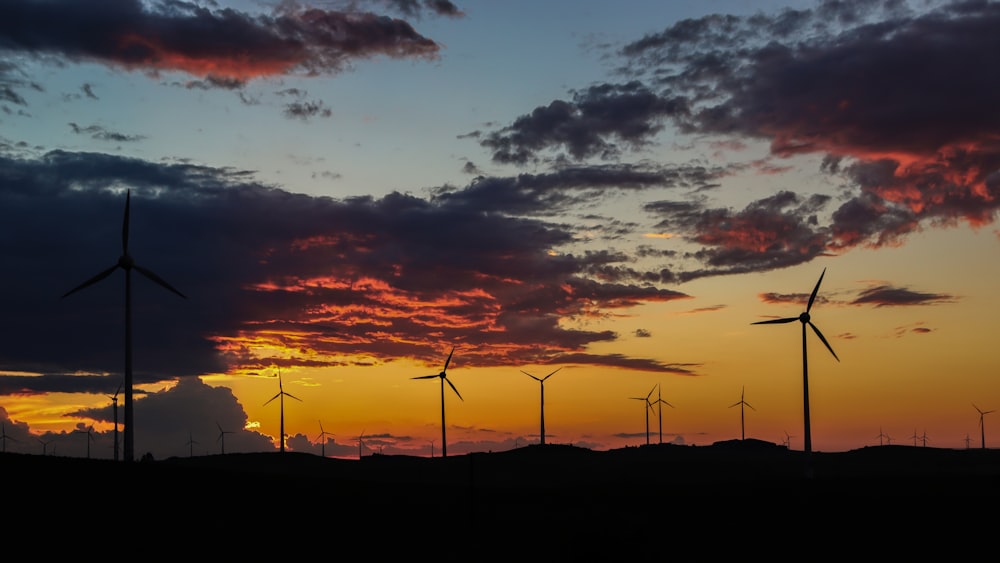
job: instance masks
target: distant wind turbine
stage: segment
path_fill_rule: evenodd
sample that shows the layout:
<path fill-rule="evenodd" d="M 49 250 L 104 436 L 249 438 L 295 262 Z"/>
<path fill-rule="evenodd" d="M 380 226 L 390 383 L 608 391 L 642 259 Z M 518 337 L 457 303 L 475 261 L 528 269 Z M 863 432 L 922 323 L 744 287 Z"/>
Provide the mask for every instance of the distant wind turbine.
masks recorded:
<path fill-rule="evenodd" d="M 993 412 L 995 410 L 984 411 L 974 404 L 973 403 L 974 408 L 979 412 L 979 426 L 981 433 L 981 448 L 985 450 L 985 443 L 984 420 L 984 416 Z"/>
<path fill-rule="evenodd" d="M 630 399 L 644 401 L 645 422 L 646 436 L 646 445 L 650 445 L 649 420 L 649 413 L 652 409 L 652 404 L 650 400 L 653 391 L 657 389 L 655 385 L 645 397 L 630 397 Z"/>
<path fill-rule="evenodd" d="M 540 424 L 540 444 L 545 446 L 545 421 L 544 398 L 544 382 L 562 368 L 560 367 L 550 373 L 542 378 L 539 378 L 523 370 L 520 371 L 540 383 L 540 403 L 541 407 Z"/>
<path fill-rule="evenodd" d="M 428 379 L 439 378 L 441 387 L 440 398 L 441 396 L 441 416 L 442 438 L 442 457 L 447 457 L 447 444 L 446 435 L 445 412 L 445 398 L 444 385 L 446 381 L 460 399 L 464 401 L 457 389 L 447 377 L 446 371 L 454 352 L 455 348 L 453 347 L 447 358 L 443 368 L 438 374 L 413 377 L 410 379 Z"/>
<path fill-rule="evenodd" d="M 880 429 L 878 436 L 880 443 L 879 445 L 882 446 L 883 444 L 883 439 L 888 437 L 882 430 L 881 426 Z"/>
<path fill-rule="evenodd" d="M 85 431 L 77 429 L 72 431 L 75 433 L 86 434 L 86 456 L 88 460 L 90 457 L 90 445 L 94 440 L 92 433 L 94 428 L 88 427 Z"/>
<path fill-rule="evenodd" d="M 219 435 L 217 438 L 217 442 L 220 442 L 220 453 L 223 454 L 225 453 L 224 442 L 224 438 L 225 434 L 229 433 L 233 433 L 233 431 L 227 431 L 223 430 L 222 426 L 217 422 L 217 426 L 219 430 Z"/>
<path fill-rule="evenodd" d="M 741 441 L 745 440 L 745 420 L 744 407 L 750 407 L 753 411 L 755 408 L 744 400 L 745 386 L 741 390 L 741 400 L 729 406 L 731 408 L 738 405 L 741 406 Z"/>
<path fill-rule="evenodd" d="M 189 432 L 189 439 L 187 443 L 185 444 L 189 446 L 189 457 L 193 457 L 193 445 L 197 444 L 199 442 L 194 441 L 193 438 L 193 433 Z"/>
<path fill-rule="evenodd" d="M 283 391 L 281 376 L 279 369 L 277 376 L 279 380 L 279 392 L 263 404 L 265 406 L 278 397 L 280 404 L 280 452 L 285 453 L 285 438 L 286 436 L 284 428 L 284 397 L 287 396 L 301 402 L 302 400 L 288 393 Z"/>
<path fill-rule="evenodd" d="M 792 436 L 785 431 L 784 430 L 785 437 L 784 446 L 785 444 L 786 448 L 791 449 L 790 442 L 790 441 L 793 436 Z"/>
<path fill-rule="evenodd" d="M 912 436 L 911 437 L 913 441 L 913 446 L 916 447 L 917 445 L 917 441 L 919 438 L 920 437 L 916 434 L 916 430 L 914 428 L 914 432 Z"/>
<path fill-rule="evenodd" d="M 662 399 L 661 390 L 660 391 L 661 385 L 657 384 L 657 389 L 658 399 L 653 403 L 657 405 L 658 412 L 657 413 L 659 424 L 659 444 L 662 444 L 663 433 L 662 430 L 662 405 L 666 405 L 675 408 L 672 404 Z"/>
<path fill-rule="evenodd" d="M 94 276 L 62 295 L 62 299 L 104 279 L 118 269 L 122 269 L 125 274 L 125 374 L 124 384 L 125 388 L 124 423 L 124 456 L 126 462 L 132 462 L 134 458 L 133 451 L 134 440 L 132 346 L 131 275 L 133 269 L 163 287 L 183 298 L 187 297 L 153 272 L 137 264 L 128 252 L 130 196 L 130 189 L 126 198 L 122 234 L 122 254 L 118 259 L 117 263 Z"/>
<path fill-rule="evenodd" d="M 112 400 L 113 406 L 114 434 L 114 441 L 113 450 L 114 460 L 118 461 L 120 456 L 119 453 L 118 407 L 118 395 L 122 388 L 122 384 L 120 384 L 114 394 L 108 397 Z"/>
<path fill-rule="evenodd" d="M 363 447 L 364 443 L 363 441 L 364 433 L 364 429 L 358 437 L 359 460 L 362 459 L 363 453 Z"/>
<path fill-rule="evenodd" d="M 325 445 L 327 441 L 326 436 L 333 434 L 326 432 L 323 428 L 322 421 L 319 421 L 320 430 L 320 434 L 318 435 L 317 439 L 321 441 L 321 456 L 325 458 Z"/>
<path fill-rule="evenodd" d="M 834 357 L 839 363 L 839 358 L 821 332 L 811 320 L 810 312 L 825 274 L 824 268 L 809 298 L 805 311 L 796 317 L 781 318 L 755 322 L 750 324 L 781 324 L 793 322 L 798 320 L 802 326 L 803 389 L 804 421 L 804 449 L 807 454 L 812 451 L 810 422 L 808 386 L 808 369 L 806 328 L 807 324 L 811 328 Z"/>
<path fill-rule="evenodd" d="M 42 451 L 42 455 L 45 456 L 47 452 L 47 445 L 52 442 L 50 441 L 52 440 L 45 441 L 39 438 L 38 440 L 42 445 L 43 446 Z"/>
<path fill-rule="evenodd" d="M 16 442 L 20 441 L 15 438 L 6 434 L 5 427 L 5 422 L 0 427 L 0 431 L 2 431 L 2 434 L 0 434 L 0 438 L 2 438 L 2 450 L 5 454 L 6 450 L 6 446 L 7 440 L 10 440 Z"/>
<path fill-rule="evenodd" d="M 924 430 L 922 435 L 921 437 L 922 443 L 922 447 L 926 447 L 927 445 L 928 437 L 926 433 L 926 430 Z"/>

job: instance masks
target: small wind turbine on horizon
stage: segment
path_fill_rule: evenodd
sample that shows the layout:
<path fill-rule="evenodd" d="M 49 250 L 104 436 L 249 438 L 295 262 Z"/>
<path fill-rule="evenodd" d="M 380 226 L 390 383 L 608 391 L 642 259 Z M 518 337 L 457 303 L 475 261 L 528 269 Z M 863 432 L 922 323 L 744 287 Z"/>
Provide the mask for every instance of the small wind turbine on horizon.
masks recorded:
<path fill-rule="evenodd" d="M 444 385 L 446 381 L 461 401 L 464 401 L 457 389 L 447 377 L 446 370 L 452 358 L 455 349 L 453 346 L 448 356 L 441 371 L 437 374 L 413 377 L 410 379 L 427 379 L 440 378 L 441 418 L 442 440 L 442 457 L 447 457 L 446 423 L 445 422 L 445 396 Z"/>
<path fill-rule="evenodd" d="M 227 431 L 223 430 L 222 426 L 217 422 L 217 426 L 219 430 L 219 435 L 217 438 L 217 442 L 220 442 L 220 454 L 225 454 L 224 442 L 224 438 L 225 434 L 229 433 L 233 433 L 233 431 Z"/>
<path fill-rule="evenodd" d="M 887 438 L 888 437 L 883 431 L 881 427 L 880 428 L 879 433 L 877 437 L 878 439 L 879 437 L 879 445 L 882 446 L 883 444 L 883 438 Z"/>
<path fill-rule="evenodd" d="M 332 434 L 325 431 L 322 424 L 321 419 L 319 422 L 320 429 L 320 433 L 317 437 L 318 440 L 321 440 L 321 457 L 325 457 L 325 445 L 327 441 L 326 436 Z"/>
<path fill-rule="evenodd" d="M 10 440 L 16 442 L 20 441 L 15 438 L 6 434 L 5 427 L 5 422 L 0 427 L 0 432 L 3 432 L 0 435 L 0 439 L 2 439 L 2 450 L 5 454 L 6 450 L 6 444 L 7 440 Z"/>
<path fill-rule="evenodd" d="M 286 439 L 284 420 L 284 397 L 286 396 L 302 402 L 302 400 L 288 393 L 283 391 L 280 369 L 277 374 L 279 381 L 279 392 L 269 400 L 265 402 L 263 406 L 265 406 L 275 399 L 279 399 L 280 405 L 280 452 L 285 453 L 285 437 Z"/>
<path fill-rule="evenodd" d="M 108 397 L 112 400 L 113 406 L 114 436 L 113 453 L 114 461 L 118 461 L 120 456 L 119 453 L 118 406 L 118 396 L 122 387 L 121 382 L 114 394 Z"/>
<path fill-rule="evenodd" d="M 756 409 L 744 400 L 745 386 L 741 390 L 741 400 L 729 406 L 729 408 L 739 405 L 741 408 L 741 441 L 745 441 L 745 422 L 744 407 L 750 407 L 752 410 Z"/>
<path fill-rule="evenodd" d="M 812 451 L 810 422 L 808 386 L 808 370 L 806 326 L 810 327 L 838 362 L 839 358 L 821 332 L 812 321 L 810 313 L 825 273 L 826 268 L 824 268 L 808 300 L 805 311 L 796 317 L 781 318 L 755 322 L 750 324 L 781 324 L 799 321 L 802 327 L 803 388 L 804 432 L 804 449 L 807 454 Z"/>
<path fill-rule="evenodd" d="M 542 378 L 537 377 L 523 370 L 520 371 L 540 383 L 540 403 L 541 407 L 540 422 L 540 445 L 545 445 L 545 421 L 544 398 L 544 382 L 562 368 L 560 367 L 550 373 Z"/>
<path fill-rule="evenodd" d="M 189 432 L 189 438 L 188 443 L 184 444 L 189 446 L 189 457 L 193 457 L 193 446 L 199 442 L 194 441 L 193 438 L 193 433 Z"/>
<path fill-rule="evenodd" d="M 88 427 L 85 431 L 78 429 L 73 430 L 73 434 L 74 433 L 86 434 L 86 458 L 89 459 L 90 457 L 90 444 L 94 441 L 93 434 L 93 427 Z"/>
<path fill-rule="evenodd" d="M 47 445 L 51 443 L 51 440 L 46 441 L 39 438 L 38 437 L 38 441 L 43 445 L 42 451 L 42 455 L 45 456 L 47 452 Z"/>
<path fill-rule="evenodd" d="M 974 404 L 973 403 L 973 407 L 979 412 L 979 426 L 981 433 L 981 449 L 985 449 L 985 443 L 984 420 L 984 416 L 993 412 L 995 410 L 984 411 Z"/>
<path fill-rule="evenodd" d="M 163 287 L 181 297 L 186 299 L 185 295 L 176 289 L 152 271 L 135 263 L 128 251 L 130 200 L 130 190 L 127 190 L 122 233 L 122 253 L 118 259 L 117 263 L 63 294 L 60 298 L 64 298 L 76 292 L 105 279 L 117 270 L 122 269 L 125 273 L 125 365 L 124 384 L 125 388 L 124 423 L 124 455 L 126 463 L 134 461 L 133 449 L 134 437 L 132 350 L 132 337 L 131 274 L 134 270 Z"/>
<path fill-rule="evenodd" d="M 630 399 L 644 401 L 645 425 L 646 441 L 646 445 L 650 445 L 649 418 L 649 413 L 652 409 L 652 402 L 649 400 L 652 394 L 656 389 L 655 385 L 645 397 L 630 397 Z"/>
<path fill-rule="evenodd" d="M 358 460 L 362 459 L 363 453 L 363 446 L 364 444 L 363 440 L 364 434 L 364 430 L 363 430 L 358 437 L 358 447 L 359 455 Z"/>
<path fill-rule="evenodd" d="M 658 383 L 657 388 L 658 399 L 652 403 L 657 405 L 657 413 L 659 425 L 659 444 L 662 444 L 663 431 L 662 430 L 662 405 L 666 405 L 672 408 L 676 408 L 672 404 L 662 399 L 661 390 L 661 385 Z"/>

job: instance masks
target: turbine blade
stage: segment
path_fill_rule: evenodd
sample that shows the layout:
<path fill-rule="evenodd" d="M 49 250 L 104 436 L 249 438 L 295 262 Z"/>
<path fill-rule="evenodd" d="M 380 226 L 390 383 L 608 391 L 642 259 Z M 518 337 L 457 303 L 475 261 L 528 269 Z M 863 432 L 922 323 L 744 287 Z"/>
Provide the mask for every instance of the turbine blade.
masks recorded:
<path fill-rule="evenodd" d="M 186 296 L 150 270 L 134 264 L 132 267 L 148 278 L 183 298 L 186 298 Z"/>
<path fill-rule="evenodd" d="M 124 214 L 122 234 L 122 249 L 123 255 L 127 255 L 128 244 L 129 222 L 130 198 L 130 191 L 128 189 Z"/>
<path fill-rule="evenodd" d="M 262 405 L 266 405 L 265 406 L 275 399 L 281 396 L 282 393 L 280 392 L 274 396 Z"/>
<path fill-rule="evenodd" d="M 820 331 L 811 321 L 808 323 L 815 333 L 839 363 L 839 358 L 833 350 L 832 348 Z"/>
<path fill-rule="evenodd" d="M 110 275 L 119 267 L 117 263 L 115 265 L 107 269 L 96 275 L 72 289 L 63 294 L 60 298 L 63 298 L 84 288 L 94 284 L 102 280 Z"/>
<path fill-rule="evenodd" d="M 786 318 L 774 319 L 750 323 L 755 325 L 758 324 L 783 324 L 788 323 L 799 320 L 799 317 L 790 317 Z"/>
<path fill-rule="evenodd" d="M 543 381 L 543 379 L 541 379 L 523 370 L 521 370 L 522 372 L 523 373 L 536 380 L 537 381 Z"/>
<path fill-rule="evenodd" d="M 825 274 L 825 268 L 824 268 L 815 287 L 811 294 L 807 305 L 806 312 L 808 313 L 810 310 L 817 295 L 820 285 Z"/>
<path fill-rule="evenodd" d="M 284 393 L 284 395 L 299 401 L 302 402 L 302 400 L 288 393 Z"/>
<path fill-rule="evenodd" d="M 446 381 L 460 399 L 464 401 L 457 389 L 452 383 L 451 381 L 444 377 L 444 381 Z"/>
<path fill-rule="evenodd" d="M 440 374 L 436 374 L 432 375 L 420 376 L 415 377 L 411 377 L 411 379 L 423 379 L 438 378 Z"/>
<path fill-rule="evenodd" d="M 555 374 L 557 372 L 563 368 L 561 367 L 560 367 L 550 373 L 543 378 L 543 381 L 548 378 Z"/>
<path fill-rule="evenodd" d="M 444 367 L 442 371 L 446 371 L 451 359 L 454 352 L 455 348 L 453 347 L 444 365 Z"/>

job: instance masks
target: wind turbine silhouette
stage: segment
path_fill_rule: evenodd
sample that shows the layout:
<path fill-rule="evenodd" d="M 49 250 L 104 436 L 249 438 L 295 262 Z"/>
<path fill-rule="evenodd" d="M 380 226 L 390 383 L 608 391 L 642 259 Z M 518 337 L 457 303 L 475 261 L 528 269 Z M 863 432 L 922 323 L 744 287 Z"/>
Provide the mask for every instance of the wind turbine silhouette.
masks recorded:
<path fill-rule="evenodd" d="M 888 437 L 883 431 L 881 427 L 880 428 L 879 434 L 877 437 L 879 438 L 880 442 L 880 446 L 884 445 L 883 444 L 883 438 L 888 438 Z"/>
<path fill-rule="evenodd" d="M 974 404 L 973 403 L 974 408 L 978 411 L 980 415 L 979 420 L 979 427 L 981 431 L 981 448 L 985 449 L 984 415 L 994 412 L 994 410 L 984 411 Z"/>
<path fill-rule="evenodd" d="M 220 442 L 221 446 L 220 453 L 223 454 L 225 453 L 224 444 L 224 438 L 225 434 L 229 433 L 233 433 L 233 431 L 224 431 L 220 424 L 217 421 L 217 426 L 219 430 L 219 435 L 216 442 Z"/>
<path fill-rule="evenodd" d="M 42 445 L 43 446 L 42 451 L 42 455 L 45 456 L 47 451 L 47 445 L 52 442 L 50 441 L 52 440 L 46 441 L 45 441 L 39 438 L 38 440 Z"/>
<path fill-rule="evenodd" d="M 644 401 L 645 408 L 644 409 L 645 415 L 646 437 L 646 445 L 650 445 L 649 428 L 649 411 L 652 410 L 652 404 L 649 399 L 653 391 L 657 389 L 655 385 L 645 397 L 630 397 L 630 399 L 636 400 L 640 400 Z"/>
<path fill-rule="evenodd" d="M 113 401 L 114 438 L 114 460 L 119 461 L 119 441 L 118 418 L 118 395 L 121 390 L 122 384 L 120 383 L 114 395 L 108 397 Z"/>
<path fill-rule="evenodd" d="M 93 430 L 92 427 L 87 427 L 86 431 L 77 429 L 72 432 L 77 433 L 86 434 L 87 437 L 86 442 L 87 446 L 86 449 L 87 453 L 86 456 L 88 460 L 90 457 L 90 445 L 94 440 L 92 433 Z"/>
<path fill-rule="evenodd" d="M 545 422 L 544 399 L 544 382 L 562 368 L 560 367 L 550 373 L 542 378 L 539 378 L 523 370 L 520 371 L 540 383 L 540 403 L 541 407 L 540 424 L 540 445 L 545 445 Z"/>
<path fill-rule="evenodd" d="M 755 408 L 744 400 L 745 386 L 741 390 L 741 400 L 729 406 L 729 408 L 739 405 L 741 406 L 741 441 L 745 441 L 745 423 L 744 406 L 749 407 L 753 410 L 755 410 Z"/>
<path fill-rule="evenodd" d="M 657 388 L 658 399 L 652 403 L 659 405 L 657 406 L 658 412 L 657 414 L 659 423 L 659 444 L 662 444 L 662 405 L 667 405 L 674 409 L 674 406 L 668 402 L 662 399 L 660 388 L 662 387 L 658 383 Z"/>
<path fill-rule="evenodd" d="M 784 430 L 785 438 L 786 436 L 784 443 L 786 447 L 786 448 L 790 449 L 790 439 L 794 436 L 789 435 L 786 430 L 785 432 Z"/>
<path fill-rule="evenodd" d="M 363 444 L 364 429 L 358 437 L 359 461 L 361 458 L 362 460 L 363 452 Z"/>
<path fill-rule="evenodd" d="M 2 450 L 5 454 L 6 450 L 6 444 L 7 440 L 11 440 L 15 442 L 19 442 L 16 438 L 6 435 L 5 426 L 4 422 L 0 427 L 0 431 L 3 434 L 0 434 L 0 438 L 2 438 Z"/>
<path fill-rule="evenodd" d="M 804 421 L 804 449 L 807 454 L 812 452 L 808 387 L 808 370 L 806 328 L 808 324 L 838 362 L 839 358 L 816 325 L 812 323 L 810 312 L 816 297 L 826 269 L 824 268 L 809 298 L 805 311 L 796 317 L 781 318 L 755 322 L 750 324 L 781 324 L 793 322 L 798 320 L 802 326 L 803 387 Z"/>
<path fill-rule="evenodd" d="M 410 379 L 428 379 L 439 378 L 441 387 L 441 415 L 442 437 L 442 457 L 447 457 L 447 447 L 445 417 L 445 396 L 444 387 L 445 381 L 451 387 L 460 400 L 464 401 L 457 389 L 447 377 L 446 371 L 454 352 L 455 348 L 453 347 L 447 358 L 443 368 L 440 373 L 431 375 L 413 377 Z"/>
<path fill-rule="evenodd" d="M 321 432 L 316 439 L 321 440 L 321 456 L 325 458 L 325 452 L 326 436 L 333 434 L 325 432 L 321 421 L 319 421 L 319 424 Z"/>
<path fill-rule="evenodd" d="M 124 215 L 122 234 L 122 254 L 118 259 L 117 263 L 94 276 L 62 295 L 61 299 L 105 279 L 118 269 L 122 269 L 125 273 L 125 361 L 124 450 L 125 462 L 132 462 L 134 458 L 133 453 L 134 438 L 132 350 L 131 274 L 133 269 L 163 287 L 183 298 L 187 297 L 152 271 L 137 264 L 128 252 L 130 200 L 130 189 L 127 193 Z"/>
<path fill-rule="evenodd" d="M 302 400 L 288 393 L 283 391 L 281 376 L 279 369 L 277 376 L 279 380 L 279 392 L 269 400 L 265 402 L 263 406 L 265 406 L 278 397 L 280 404 L 280 452 L 285 453 L 285 441 L 284 418 L 284 397 L 287 396 L 301 402 Z"/>
<path fill-rule="evenodd" d="M 189 434 L 189 441 L 185 444 L 189 446 L 189 457 L 193 457 L 193 445 L 199 442 L 197 442 L 193 440 L 193 435 L 190 431 Z"/>
<path fill-rule="evenodd" d="M 911 437 L 913 441 L 913 446 L 916 447 L 917 445 L 917 441 L 919 438 L 920 437 L 916 434 L 916 430 L 914 428 L 914 432 L 912 436 Z"/>

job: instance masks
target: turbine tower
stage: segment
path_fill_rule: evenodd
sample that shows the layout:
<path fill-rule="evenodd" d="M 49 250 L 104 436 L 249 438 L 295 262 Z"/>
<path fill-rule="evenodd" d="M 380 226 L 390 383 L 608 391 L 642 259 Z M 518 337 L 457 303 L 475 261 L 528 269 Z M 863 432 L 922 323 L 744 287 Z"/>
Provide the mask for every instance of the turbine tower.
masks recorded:
<path fill-rule="evenodd" d="M 745 441 L 745 411 L 744 407 L 749 407 L 753 410 L 756 409 L 744 400 L 745 386 L 741 390 L 741 400 L 729 406 L 731 408 L 738 405 L 741 406 L 741 441 Z"/>
<path fill-rule="evenodd" d="M 280 405 L 280 452 L 285 453 L 285 446 L 284 405 L 284 397 L 287 396 L 301 402 L 302 400 L 288 393 L 283 391 L 281 376 L 279 369 L 277 376 L 279 380 L 279 392 L 263 404 L 265 406 L 278 397 Z"/>
<path fill-rule="evenodd" d="M 108 397 L 112 400 L 113 406 L 114 434 L 114 442 L 113 449 L 114 461 L 118 461 L 120 456 L 119 453 L 118 407 L 118 395 L 121 390 L 122 384 L 120 384 L 117 389 L 114 395 Z"/>
<path fill-rule="evenodd" d="M 325 457 L 325 445 L 327 441 L 326 436 L 332 434 L 325 431 L 322 424 L 321 419 L 319 422 L 320 429 L 320 433 L 316 439 L 321 440 L 321 457 Z"/>
<path fill-rule="evenodd" d="M 658 399 L 653 403 L 658 405 L 657 407 L 658 411 L 657 413 L 659 424 L 659 444 L 662 444 L 662 405 L 666 405 L 675 408 L 672 404 L 662 399 L 660 388 L 662 387 L 658 383 L 657 388 Z"/>
<path fill-rule="evenodd" d="M 645 422 L 646 438 L 646 445 L 650 445 L 649 426 L 649 411 L 652 410 L 652 402 L 650 401 L 650 397 L 653 391 L 657 389 L 655 385 L 645 397 L 632 397 L 629 399 L 644 401 Z"/>
<path fill-rule="evenodd" d="M 825 274 L 824 268 L 809 298 L 805 311 L 796 317 L 781 318 L 755 322 L 750 324 L 781 324 L 799 321 L 802 327 L 803 388 L 804 434 L 804 449 L 807 454 L 812 452 L 808 387 L 808 367 L 806 329 L 807 325 L 811 328 L 834 357 L 839 363 L 839 358 L 821 332 L 811 320 L 810 312 L 815 300 L 821 283 Z"/>
<path fill-rule="evenodd" d="M 446 381 L 459 398 L 464 401 L 457 389 L 447 377 L 446 371 L 454 352 L 454 346 L 447 358 L 443 368 L 438 374 L 413 377 L 410 379 L 428 379 L 439 378 L 441 387 L 440 395 L 441 401 L 441 416 L 442 438 L 442 457 L 447 457 L 446 425 L 445 424 L 445 396 L 444 385 Z"/>
<path fill-rule="evenodd" d="M 187 297 L 150 270 L 138 265 L 129 254 L 128 249 L 129 227 L 130 189 L 126 198 L 122 234 L 122 254 L 118 259 L 117 263 L 94 276 L 62 295 L 62 299 L 106 278 L 119 268 L 125 272 L 125 377 L 124 381 L 125 393 L 124 418 L 124 456 L 126 462 L 132 462 L 134 458 L 133 452 L 134 438 L 132 350 L 131 276 L 133 269 L 161 286 L 183 298 Z"/>
<path fill-rule="evenodd" d="M 225 434 L 229 433 L 233 433 L 233 431 L 227 431 L 223 430 L 222 426 L 217 422 L 217 426 L 219 430 L 219 435 L 217 438 L 217 442 L 220 442 L 220 454 L 225 454 L 224 442 L 224 438 Z"/>
<path fill-rule="evenodd" d="M 540 445 L 545 445 L 545 422 L 544 399 L 544 382 L 562 368 L 560 367 L 542 378 L 539 378 L 523 370 L 520 371 L 540 383 L 540 402 L 541 406 L 540 423 Z"/>
<path fill-rule="evenodd" d="M 973 407 L 979 412 L 979 426 L 981 433 L 981 448 L 985 450 L 985 443 L 984 420 L 984 416 L 993 412 L 995 410 L 984 411 L 974 404 L 973 403 Z"/>

